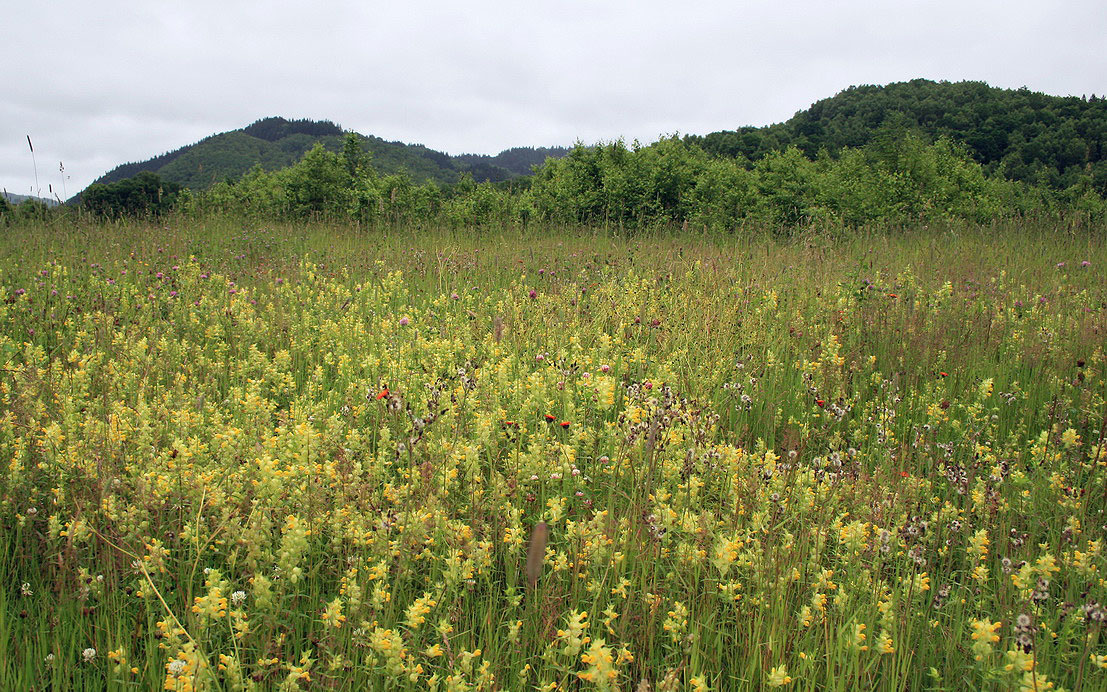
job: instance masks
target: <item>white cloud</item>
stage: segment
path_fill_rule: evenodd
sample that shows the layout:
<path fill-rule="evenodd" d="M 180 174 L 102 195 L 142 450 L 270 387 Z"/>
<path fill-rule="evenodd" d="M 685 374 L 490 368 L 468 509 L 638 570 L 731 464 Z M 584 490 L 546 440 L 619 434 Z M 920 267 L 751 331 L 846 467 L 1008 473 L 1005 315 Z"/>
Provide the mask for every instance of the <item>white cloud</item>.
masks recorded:
<path fill-rule="evenodd" d="M 473 2 L 153 3 L 58 1 L 49 4 L 22 3 L 4 11 L 5 39 L 0 45 L 0 61 L 6 66 L 0 112 L 0 186 L 26 193 L 35 182 L 24 135 L 34 138 L 42 190 L 61 183 L 57 161 L 66 163 L 70 195 L 117 164 L 146 158 L 269 115 L 330 119 L 359 132 L 426 145 L 450 152 L 494 152 L 515 145 L 549 145 L 620 137 L 650 141 L 667 132 L 697 133 L 780 120 L 851 85 L 912 79 L 980 79 L 1004 88 L 1024 86 L 1059 95 L 1106 92 L 1107 54 L 1100 49 L 1107 24 L 1107 5 L 1099 0 L 985 1 L 699 2 Z"/>

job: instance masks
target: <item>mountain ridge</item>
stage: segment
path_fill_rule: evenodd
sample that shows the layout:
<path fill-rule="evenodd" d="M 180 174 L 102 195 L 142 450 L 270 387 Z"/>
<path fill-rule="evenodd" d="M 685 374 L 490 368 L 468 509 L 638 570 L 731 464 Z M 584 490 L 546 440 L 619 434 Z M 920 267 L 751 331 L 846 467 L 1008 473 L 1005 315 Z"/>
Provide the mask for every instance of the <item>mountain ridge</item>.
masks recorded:
<path fill-rule="evenodd" d="M 95 180 L 90 184 L 107 184 L 130 178 L 144 171 L 158 174 L 162 179 L 193 189 L 204 189 L 221 180 L 236 179 L 258 164 L 268 172 L 294 164 L 318 142 L 330 151 L 341 151 L 347 131 L 329 120 L 289 119 L 274 116 L 260 119 L 242 128 L 210 135 L 198 141 L 142 161 L 120 164 Z M 370 154 L 374 168 L 383 174 L 407 173 L 415 182 L 455 183 L 468 172 L 476 181 L 499 182 L 530 173 L 531 168 L 548 158 L 564 156 L 569 150 L 564 147 L 514 147 L 494 155 L 467 154 L 453 155 L 431 149 L 421 144 L 409 144 L 354 132 L 361 140 L 363 149 Z M 80 199 L 79 192 L 71 201 Z"/>

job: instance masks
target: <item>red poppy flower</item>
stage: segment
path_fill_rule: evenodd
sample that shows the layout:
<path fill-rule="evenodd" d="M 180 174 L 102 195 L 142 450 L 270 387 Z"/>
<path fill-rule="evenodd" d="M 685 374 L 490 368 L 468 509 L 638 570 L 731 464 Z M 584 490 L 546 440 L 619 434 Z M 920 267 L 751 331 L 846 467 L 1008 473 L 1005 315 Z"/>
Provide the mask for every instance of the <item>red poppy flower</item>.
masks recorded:
<path fill-rule="evenodd" d="M 509 420 L 503 420 L 503 425 L 507 427 L 514 426 L 517 424 L 513 421 Z"/>
<path fill-rule="evenodd" d="M 389 397 L 390 393 L 388 389 L 387 388 L 383 390 L 376 396 L 377 401 L 378 400 L 379 400 Z"/>
<path fill-rule="evenodd" d="M 570 422 L 566 421 L 562 421 L 559 425 L 564 429 L 568 429 L 570 426 Z"/>
<path fill-rule="evenodd" d="M 554 422 L 557 420 L 556 416 L 549 414 L 545 414 L 545 420 L 549 422 Z"/>
<path fill-rule="evenodd" d="M 943 378 L 948 377 L 948 373 L 943 371 L 941 372 L 939 372 L 939 376 Z"/>
<path fill-rule="evenodd" d="M 901 477 L 905 477 L 905 478 L 909 476 L 909 473 L 905 471 L 901 471 L 900 473 Z"/>
<path fill-rule="evenodd" d="M 816 399 L 815 402 L 819 407 L 824 407 L 826 402 L 822 399 Z"/>

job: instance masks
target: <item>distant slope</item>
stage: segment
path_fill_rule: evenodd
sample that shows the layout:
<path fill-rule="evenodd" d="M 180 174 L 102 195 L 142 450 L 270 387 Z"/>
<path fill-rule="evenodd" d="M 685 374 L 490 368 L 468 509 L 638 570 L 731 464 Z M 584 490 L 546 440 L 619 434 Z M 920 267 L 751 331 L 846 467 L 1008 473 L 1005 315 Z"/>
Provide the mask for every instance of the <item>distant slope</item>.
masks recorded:
<path fill-rule="evenodd" d="M 467 154 L 453 157 L 468 167 L 473 173 L 475 179 L 481 180 L 476 171 L 483 169 L 493 170 L 497 168 L 507 173 L 509 177 L 530 175 L 534 166 L 539 165 L 549 158 L 560 158 L 568 154 L 569 149 L 562 147 L 540 148 L 520 147 L 505 150 L 495 156 Z"/>
<path fill-rule="evenodd" d="M 1030 91 L 995 88 L 983 82 L 940 82 L 919 79 L 882 86 L 856 86 L 819 101 L 783 123 L 762 127 L 748 127 L 685 138 L 713 153 L 725 156 L 744 156 L 756 161 L 767 153 L 795 145 L 811 158 L 824 148 L 832 153 L 844 147 L 860 147 L 885 136 L 911 130 L 931 140 L 944 136 L 963 144 L 987 172 L 1062 189 L 1089 177 L 1100 194 L 1107 193 L 1107 101 L 1102 98 L 1060 97 Z"/>
<path fill-rule="evenodd" d="M 210 136 L 198 142 L 144 161 L 120 165 L 93 182 L 109 183 L 132 177 L 143 171 L 156 172 L 162 179 L 195 189 L 203 189 L 220 180 L 237 178 L 257 164 L 270 171 L 294 164 L 318 141 L 331 151 L 341 151 L 345 131 L 330 121 L 294 120 L 274 117 L 260 120 L 244 128 Z M 361 135 L 365 150 L 371 154 L 374 168 L 383 175 L 405 173 L 417 182 L 434 181 L 444 185 L 455 181 L 467 171 L 477 180 L 503 181 L 530 172 L 531 166 L 541 163 L 548 156 L 564 156 L 568 150 L 564 148 L 514 148 L 495 156 L 471 155 L 453 156 L 418 145 L 387 141 L 378 137 Z"/>
<path fill-rule="evenodd" d="M 11 204 L 16 205 L 28 200 L 38 201 L 48 206 L 54 206 L 58 204 L 58 201 L 54 199 L 37 197 L 32 195 L 23 195 L 12 193 L 5 191 L 0 191 L 0 196 L 4 197 Z"/>

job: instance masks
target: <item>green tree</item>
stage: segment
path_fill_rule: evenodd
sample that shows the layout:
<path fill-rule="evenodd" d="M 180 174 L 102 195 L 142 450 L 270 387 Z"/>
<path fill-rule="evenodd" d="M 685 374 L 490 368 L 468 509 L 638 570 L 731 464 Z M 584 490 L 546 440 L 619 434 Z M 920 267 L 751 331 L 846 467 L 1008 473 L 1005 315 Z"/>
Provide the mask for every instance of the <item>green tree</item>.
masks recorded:
<path fill-rule="evenodd" d="M 136 176 L 108 184 L 92 184 L 81 195 L 82 205 L 95 215 L 107 217 L 136 216 L 156 216 L 169 211 L 173 206 L 176 195 L 181 188 L 177 184 L 164 181 L 156 174 L 145 170 Z"/>

